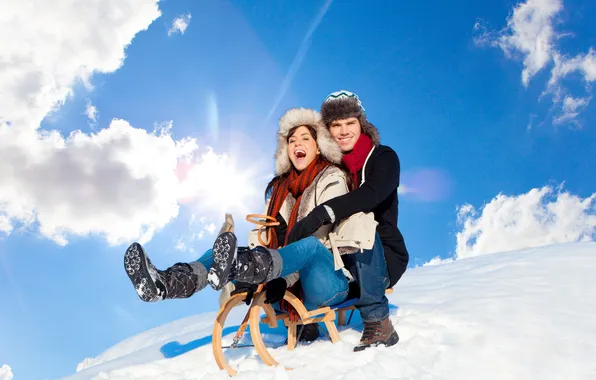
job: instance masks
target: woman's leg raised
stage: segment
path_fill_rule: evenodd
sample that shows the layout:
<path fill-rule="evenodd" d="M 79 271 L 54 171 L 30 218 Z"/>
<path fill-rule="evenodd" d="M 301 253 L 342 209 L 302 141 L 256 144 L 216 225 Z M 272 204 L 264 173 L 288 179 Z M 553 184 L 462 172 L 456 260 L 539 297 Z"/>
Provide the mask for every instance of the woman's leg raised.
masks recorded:
<path fill-rule="evenodd" d="M 124 265 L 128 276 L 139 297 L 146 302 L 153 302 L 168 299 L 188 298 L 195 293 L 203 289 L 207 284 L 207 272 L 210 266 L 213 261 L 210 249 L 197 261 L 188 263 L 177 263 L 163 271 L 156 269 L 145 252 L 142 246 L 138 243 L 133 243 L 127 248 L 124 258 Z"/>
<path fill-rule="evenodd" d="M 313 237 L 302 239 L 277 250 L 271 250 L 261 246 L 252 249 L 242 248 L 236 252 L 235 237 L 232 233 L 226 233 L 219 236 L 214 245 L 217 249 L 209 275 L 209 281 L 214 289 L 219 290 L 228 282 L 232 280 L 255 284 L 263 283 L 295 272 L 299 272 L 305 295 L 305 299 L 309 306 L 315 307 L 332 303 L 342 302 L 347 295 L 348 283 L 342 271 L 336 271 L 331 253 L 317 238 Z"/>
<path fill-rule="evenodd" d="M 335 270 L 333 257 L 327 248 L 315 237 L 312 236 L 293 243 L 278 250 L 282 260 L 282 267 L 281 276 L 285 276 L 296 271 L 300 272 L 299 273 L 304 296 L 304 303 L 307 309 L 314 309 L 320 307 L 341 303 L 347 298 L 349 288 L 347 279 L 341 270 Z"/>

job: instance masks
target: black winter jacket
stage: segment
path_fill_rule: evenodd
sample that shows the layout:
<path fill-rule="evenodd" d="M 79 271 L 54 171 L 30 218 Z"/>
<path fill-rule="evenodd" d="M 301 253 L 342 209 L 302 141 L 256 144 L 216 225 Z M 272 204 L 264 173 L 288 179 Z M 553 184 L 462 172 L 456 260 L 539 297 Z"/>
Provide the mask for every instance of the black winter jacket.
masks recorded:
<path fill-rule="evenodd" d="M 377 231 L 382 241 L 390 279 L 390 287 L 394 286 L 405 271 L 409 260 L 409 255 L 405 245 L 404 239 L 398 227 L 398 198 L 397 189 L 399 185 L 400 169 L 399 159 L 395 151 L 388 146 L 380 145 L 375 147 L 364 168 L 365 181 L 359 188 L 342 196 L 328 200 L 325 204 L 332 208 L 337 222 L 358 212 L 374 212 L 375 219 L 378 223 Z M 362 169 L 357 173 L 359 184 L 362 180 Z"/>

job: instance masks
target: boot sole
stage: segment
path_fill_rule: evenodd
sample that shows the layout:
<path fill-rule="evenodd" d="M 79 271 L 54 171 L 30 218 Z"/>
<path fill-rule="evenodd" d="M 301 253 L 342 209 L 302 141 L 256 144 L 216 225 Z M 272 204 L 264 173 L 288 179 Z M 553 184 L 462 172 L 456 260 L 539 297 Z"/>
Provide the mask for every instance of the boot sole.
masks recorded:
<path fill-rule="evenodd" d="M 208 282 L 212 288 L 218 291 L 222 289 L 229 281 L 229 278 L 233 263 L 236 261 L 237 252 L 236 239 L 235 235 L 231 232 L 224 232 L 217 237 L 214 243 L 212 252 L 214 261 L 208 273 Z"/>
<path fill-rule="evenodd" d="M 159 299 L 157 287 L 154 282 L 148 268 L 147 257 L 141 245 L 137 243 L 132 243 L 128 248 L 124 256 L 124 265 L 126 272 L 138 295 L 143 301 L 148 302 L 156 301 Z"/>

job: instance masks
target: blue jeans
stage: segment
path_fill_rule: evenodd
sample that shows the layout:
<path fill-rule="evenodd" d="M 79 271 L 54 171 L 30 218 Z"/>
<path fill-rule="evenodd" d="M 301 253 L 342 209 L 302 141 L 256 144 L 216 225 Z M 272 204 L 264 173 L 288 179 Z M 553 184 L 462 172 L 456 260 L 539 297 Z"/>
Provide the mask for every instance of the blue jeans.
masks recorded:
<path fill-rule="evenodd" d="M 303 303 L 308 310 L 338 304 L 345 301 L 348 295 L 349 288 L 347 279 L 341 270 L 335 270 L 332 253 L 315 237 L 311 236 L 288 245 L 278 250 L 282 258 L 283 264 L 280 278 L 296 272 L 299 274 L 304 296 Z M 208 271 L 213 263 L 212 249 L 208 249 L 197 261 L 202 263 Z"/>
<path fill-rule="evenodd" d="M 316 237 L 310 236 L 283 247 L 278 250 L 282 258 L 282 269 L 280 277 L 283 277 L 298 271 L 304 295 L 303 302 L 308 310 L 320 307 L 342 303 L 347 299 L 349 288 L 347 279 L 341 270 L 335 270 L 333 255 Z"/>
<path fill-rule="evenodd" d="M 360 295 L 354 306 L 360 311 L 363 322 L 372 322 L 379 321 L 385 318 L 389 315 L 389 309 L 388 300 L 385 295 L 385 291 L 389 284 L 389 277 L 382 243 L 378 234 L 376 233 L 375 242 L 372 249 L 345 255 L 342 256 L 344 264 L 358 284 Z"/>
<path fill-rule="evenodd" d="M 206 270 L 209 271 L 214 262 L 213 257 L 212 249 L 208 249 L 197 261 L 201 263 L 205 266 Z"/>

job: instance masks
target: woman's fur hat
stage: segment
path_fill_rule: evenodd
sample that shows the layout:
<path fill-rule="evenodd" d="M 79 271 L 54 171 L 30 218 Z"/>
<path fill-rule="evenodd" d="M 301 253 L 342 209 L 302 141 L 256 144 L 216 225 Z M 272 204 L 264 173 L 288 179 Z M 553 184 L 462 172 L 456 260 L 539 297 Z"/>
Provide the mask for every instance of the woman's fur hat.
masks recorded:
<path fill-rule="evenodd" d="M 287 111 L 279 120 L 279 129 L 277 135 L 277 150 L 275 156 L 275 165 L 276 175 L 281 175 L 288 172 L 293 167 L 287 152 L 287 140 L 288 134 L 292 128 L 304 125 L 310 126 L 315 129 L 317 136 L 317 144 L 321 155 L 334 164 L 340 164 L 342 157 L 342 153 L 338 144 L 334 141 L 322 120 L 321 114 L 314 109 L 302 108 L 294 108 Z"/>
<path fill-rule="evenodd" d="M 365 110 L 356 94 L 345 90 L 341 90 L 328 95 L 321 107 L 321 112 L 323 121 L 328 128 L 332 122 L 339 119 L 346 119 L 352 117 L 356 117 L 360 122 L 363 133 L 371 138 L 374 146 L 380 145 L 380 136 L 376 127 L 366 119 Z"/>

